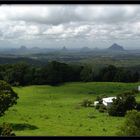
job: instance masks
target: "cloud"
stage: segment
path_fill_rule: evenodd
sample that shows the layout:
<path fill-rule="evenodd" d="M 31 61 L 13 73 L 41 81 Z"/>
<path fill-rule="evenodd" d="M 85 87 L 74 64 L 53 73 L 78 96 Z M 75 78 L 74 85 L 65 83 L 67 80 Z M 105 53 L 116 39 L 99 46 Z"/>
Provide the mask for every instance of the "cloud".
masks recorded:
<path fill-rule="evenodd" d="M 136 18 L 137 16 L 139 17 L 140 15 L 138 11 L 140 11 L 140 7 L 136 5 L 132 6 L 126 5 L 110 5 L 112 6 L 106 5 L 80 5 L 11 5 L 9 6 L 5 5 L 0 7 L 0 13 L 1 11 L 0 20 L 6 20 L 4 19 L 13 20 L 21 20 L 29 22 L 33 22 L 45 24 L 50 24 L 54 25 L 66 23 L 71 22 L 87 21 L 94 22 L 117 22 L 124 21 L 131 18 L 131 20 Z"/>
<path fill-rule="evenodd" d="M 99 40 L 103 41 L 114 40 L 127 40 L 125 41 L 139 39 L 140 37 L 140 5 L 2 5 L 0 8 L 0 40 L 10 40 L 14 42 L 15 40 L 19 42 L 21 41 L 32 42 L 36 41 L 41 42 L 50 42 L 56 46 L 55 42 L 62 41 L 73 42 L 77 40 L 81 41 L 81 40 L 89 42 L 99 42 Z"/>

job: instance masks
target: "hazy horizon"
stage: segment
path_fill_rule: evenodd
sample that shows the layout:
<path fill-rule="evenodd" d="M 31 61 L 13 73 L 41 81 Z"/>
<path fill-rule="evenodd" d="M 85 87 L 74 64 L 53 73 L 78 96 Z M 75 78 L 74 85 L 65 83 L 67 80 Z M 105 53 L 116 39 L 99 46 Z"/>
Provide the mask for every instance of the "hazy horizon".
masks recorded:
<path fill-rule="evenodd" d="M 18 48 L 23 45 L 30 48 L 34 47 L 45 48 L 62 48 L 64 45 L 68 48 L 80 48 L 84 47 L 104 49 L 110 47 L 114 42 L 122 46 L 126 49 L 140 49 L 140 42 L 139 44 L 140 36 L 140 5 L 118 5 L 113 5 L 0 5 L 0 48 Z"/>

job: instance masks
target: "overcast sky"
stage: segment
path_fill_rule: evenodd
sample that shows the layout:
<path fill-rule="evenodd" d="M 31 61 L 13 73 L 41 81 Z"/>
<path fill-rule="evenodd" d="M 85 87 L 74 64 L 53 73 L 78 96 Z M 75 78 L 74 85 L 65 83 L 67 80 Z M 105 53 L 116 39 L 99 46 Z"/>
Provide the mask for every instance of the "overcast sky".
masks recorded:
<path fill-rule="evenodd" d="M 29 47 L 46 47 L 50 48 L 54 47 L 58 47 L 62 48 L 64 45 L 68 48 L 73 47 L 71 48 L 83 47 L 87 46 L 93 48 L 97 47 L 100 48 L 104 48 L 109 47 L 113 43 L 117 43 L 129 49 L 140 48 L 140 5 L 0 5 L 0 48 L 5 47 L 19 47 L 22 45 Z"/>

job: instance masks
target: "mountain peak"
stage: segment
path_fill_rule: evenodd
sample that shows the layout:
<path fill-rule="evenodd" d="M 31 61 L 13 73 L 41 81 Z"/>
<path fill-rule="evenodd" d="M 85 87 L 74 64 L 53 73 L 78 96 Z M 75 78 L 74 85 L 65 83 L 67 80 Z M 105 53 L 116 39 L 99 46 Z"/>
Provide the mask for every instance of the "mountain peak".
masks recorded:
<path fill-rule="evenodd" d="M 26 46 L 22 46 L 18 49 L 25 50 L 27 49 Z"/>
<path fill-rule="evenodd" d="M 61 49 L 64 51 L 68 50 L 67 49 L 65 46 Z"/>
<path fill-rule="evenodd" d="M 124 48 L 116 43 L 112 44 L 108 49 L 114 51 L 124 51 Z"/>
<path fill-rule="evenodd" d="M 90 51 L 90 48 L 86 46 L 84 47 L 83 48 L 82 46 L 81 51 L 87 52 L 85 51 Z"/>

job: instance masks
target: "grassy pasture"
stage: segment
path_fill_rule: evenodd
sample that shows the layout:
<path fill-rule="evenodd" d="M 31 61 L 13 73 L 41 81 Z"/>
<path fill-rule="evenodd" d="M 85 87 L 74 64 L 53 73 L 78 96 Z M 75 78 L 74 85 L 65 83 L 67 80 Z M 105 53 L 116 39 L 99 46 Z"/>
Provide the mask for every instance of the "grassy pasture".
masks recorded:
<path fill-rule="evenodd" d="M 38 86 L 16 87 L 12 88 L 18 93 L 19 97 L 17 105 L 14 106 L 9 109 L 4 116 L 0 118 L 0 123 L 5 122 L 11 123 L 15 132 L 17 136 L 114 136 L 118 130 L 121 124 L 123 123 L 124 119 L 123 117 L 111 117 L 107 115 L 109 114 L 104 113 L 100 113 L 92 107 L 86 108 L 78 106 L 78 103 L 84 99 L 89 98 L 94 100 L 98 94 L 105 94 L 109 96 L 113 96 L 117 94 L 125 91 L 129 91 L 132 89 L 137 87 L 140 83 L 128 83 L 130 84 L 124 83 L 90 82 L 88 83 L 67 83 L 63 85 L 54 87 L 46 85 Z M 140 101 L 140 95 L 137 95 L 137 100 Z"/>

